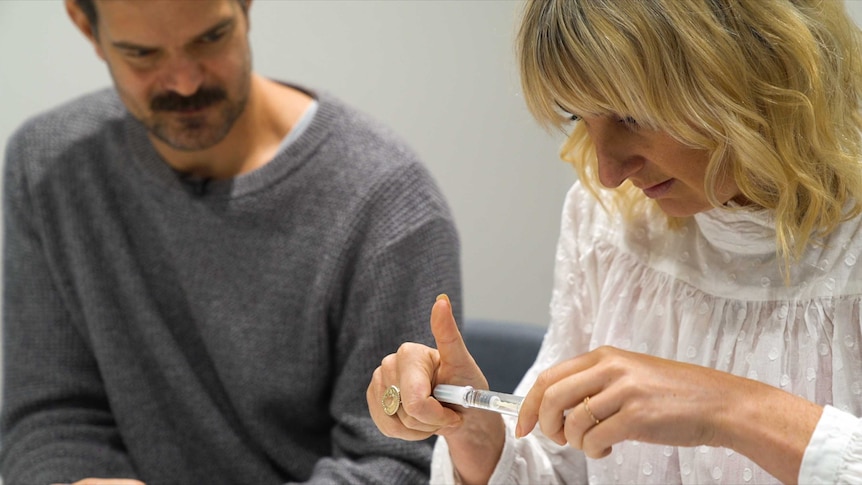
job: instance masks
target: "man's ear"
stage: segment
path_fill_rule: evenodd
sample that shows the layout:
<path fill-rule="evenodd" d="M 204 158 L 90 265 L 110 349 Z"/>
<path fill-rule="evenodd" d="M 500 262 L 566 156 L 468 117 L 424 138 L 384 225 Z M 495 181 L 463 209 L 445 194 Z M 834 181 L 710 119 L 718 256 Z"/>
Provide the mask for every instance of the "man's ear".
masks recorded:
<path fill-rule="evenodd" d="M 101 59 L 105 59 L 104 53 L 99 42 L 97 30 L 90 22 L 87 16 L 78 4 L 76 0 L 65 0 L 65 5 L 67 13 L 74 24 L 81 32 L 93 45 L 97 54 Z"/>
<path fill-rule="evenodd" d="M 249 32 L 251 28 L 250 21 L 250 15 L 249 13 L 252 2 L 252 0 L 240 0 L 240 2 L 244 11 L 246 23 L 247 21 L 247 28 Z"/>

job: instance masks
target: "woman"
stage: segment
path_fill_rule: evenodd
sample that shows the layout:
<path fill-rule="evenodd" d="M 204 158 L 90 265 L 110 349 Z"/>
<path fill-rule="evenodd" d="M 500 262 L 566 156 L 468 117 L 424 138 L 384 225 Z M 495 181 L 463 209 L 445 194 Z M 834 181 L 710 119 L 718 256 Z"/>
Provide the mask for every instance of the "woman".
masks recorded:
<path fill-rule="evenodd" d="M 562 156 L 578 169 L 579 179 L 566 198 L 558 247 L 550 326 L 538 358 L 515 393 L 527 395 L 516 420 L 473 409 L 443 406 L 429 396 L 438 382 L 487 388 L 486 381 L 464 346 L 445 297 L 433 305 L 431 323 L 438 349 L 408 343 L 382 361 L 368 388 L 369 411 L 384 434 L 409 440 L 438 434 L 431 482 L 494 483 L 678 483 L 849 482 L 862 480 L 862 308 L 862 181 L 860 33 L 837 0 L 528 0 L 517 42 L 525 99 L 540 123 L 564 127 L 575 122 Z M 381 407 L 381 395 L 392 385 L 400 389 L 401 404 L 391 417 Z"/>

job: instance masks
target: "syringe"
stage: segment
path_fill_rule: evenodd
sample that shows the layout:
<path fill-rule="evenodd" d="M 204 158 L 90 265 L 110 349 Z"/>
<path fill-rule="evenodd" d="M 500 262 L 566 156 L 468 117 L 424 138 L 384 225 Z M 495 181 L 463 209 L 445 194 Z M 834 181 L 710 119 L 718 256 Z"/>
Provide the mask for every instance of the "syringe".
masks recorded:
<path fill-rule="evenodd" d="M 469 408 L 477 408 L 496 412 L 502 414 L 517 416 L 519 412 L 521 404 L 524 398 L 521 396 L 491 391 L 474 389 L 470 386 L 459 386 L 440 384 L 435 387 L 433 391 L 433 396 L 439 401 L 453 404 L 457 404 Z"/>

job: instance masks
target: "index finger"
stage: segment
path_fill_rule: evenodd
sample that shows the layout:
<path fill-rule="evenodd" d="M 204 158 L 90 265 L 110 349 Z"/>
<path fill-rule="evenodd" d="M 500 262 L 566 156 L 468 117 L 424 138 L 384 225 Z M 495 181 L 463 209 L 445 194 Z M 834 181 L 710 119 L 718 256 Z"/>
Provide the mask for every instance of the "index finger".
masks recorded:
<path fill-rule="evenodd" d="M 539 419 L 539 413 L 544 399 L 549 388 L 561 381 L 593 366 L 595 358 L 590 358 L 594 353 L 588 353 L 560 363 L 541 372 L 522 402 L 519 413 L 515 433 L 516 438 L 520 438 L 532 431 Z"/>

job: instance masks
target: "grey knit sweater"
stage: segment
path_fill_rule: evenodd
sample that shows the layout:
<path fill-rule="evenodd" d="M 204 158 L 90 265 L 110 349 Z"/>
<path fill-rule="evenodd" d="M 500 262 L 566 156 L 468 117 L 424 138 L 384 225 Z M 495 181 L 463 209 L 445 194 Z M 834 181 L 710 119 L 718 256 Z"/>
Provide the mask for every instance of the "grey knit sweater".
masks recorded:
<path fill-rule="evenodd" d="M 235 179 L 194 186 L 178 177 L 156 154 L 142 125 L 129 116 L 112 89 L 86 96 L 27 122 L 8 142 L 4 179 L 3 341 L 2 474 L 6 485 L 70 482 L 87 476 L 139 478 L 148 484 L 411 483 L 426 481 L 431 449 L 427 443 L 411 443 L 383 437 L 369 416 L 364 393 L 374 368 L 403 341 L 433 342 L 427 322 L 436 294 L 447 292 L 460 309 L 459 243 L 446 203 L 416 156 L 388 130 L 325 93 L 318 93 L 319 109 L 305 132 L 267 165 Z"/>

